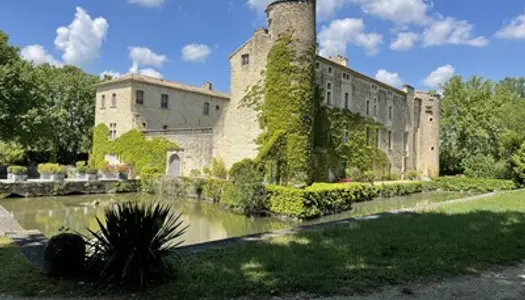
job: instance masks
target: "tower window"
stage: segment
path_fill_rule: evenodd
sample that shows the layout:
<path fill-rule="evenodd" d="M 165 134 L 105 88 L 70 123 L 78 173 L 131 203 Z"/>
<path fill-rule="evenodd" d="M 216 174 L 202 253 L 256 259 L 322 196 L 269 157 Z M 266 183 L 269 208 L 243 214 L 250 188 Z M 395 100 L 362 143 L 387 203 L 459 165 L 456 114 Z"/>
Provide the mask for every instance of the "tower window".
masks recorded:
<path fill-rule="evenodd" d="M 331 74 L 332 74 L 333 69 L 331 68 L 333 67 L 329 67 L 328 69 L 328 73 Z"/>
<path fill-rule="evenodd" d="M 368 99 L 366 102 L 366 114 L 369 115 L 370 115 L 370 102 Z"/>
<path fill-rule="evenodd" d="M 392 147 L 392 131 L 388 131 L 388 147 L 391 151 Z"/>
<path fill-rule="evenodd" d="M 105 95 L 102 95 L 101 98 L 100 107 L 101 109 L 105 109 Z"/>
<path fill-rule="evenodd" d="M 167 130 L 168 129 L 168 125 L 163 125 L 163 130 Z"/>
<path fill-rule="evenodd" d="M 242 65 L 249 65 L 249 54 L 243 54 L 241 57 Z"/>
<path fill-rule="evenodd" d="M 431 116 L 429 119 L 430 122 L 433 122 L 433 118 Z"/>
<path fill-rule="evenodd" d="M 344 106 L 347 110 L 349 107 L 349 93 L 345 93 L 345 97 L 344 102 L 345 100 L 344 105 Z"/>
<path fill-rule="evenodd" d="M 209 114 L 210 103 L 209 102 L 205 102 L 204 105 L 204 112 L 203 110 L 204 115 L 208 116 Z"/>
<path fill-rule="evenodd" d="M 147 128 L 147 123 L 146 122 L 142 122 L 142 126 L 144 130 L 145 129 Z"/>
<path fill-rule="evenodd" d="M 327 90 L 326 95 L 326 103 L 329 105 L 331 105 L 332 92 L 331 93 L 332 87 L 332 86 L 330 82 L 327 82 L 326 87 Z"/>
<path fill-rule="evenodd" d="M 161 97 L 161 108 L 165 109 L 169 108 L 168 107 L 169 96 L 166 94 L 162 94 Z"/>
<path fill-rule="evenodd" d="M 110 141 L 114 141 L 116 138 L 117 133 L 116 130 L 116 123 L 110 123 L 110 126 L 109 137 L 108 137 Z"/>
<path fill-rule="evenodd" d="M 388 115 L 388 120 L 390 121 L 392 120 L 393 110 L 392 106 L 389 106 Z"/>
<path fill-rule="evenodd" d="M 116 108 L 117 104 L 117 97 L 115 93 L 112 94 L 111 106 L 112 108 Z"/>
<path fill-rule="evenodd" d="M 320 69 L 320 63 L 318 62 L 316 62 L 315 67 L 316 69 Z"/>
<path fill-rule="evenodd" d="M 140 90 L 137 90 L 136 93 L 136 104 L 143 105 L 144 103 L 144 91 Z"/>
<path fill-rule="evenodd" d="M 218 105 L 216 105 L 216 109 L 217 111 L 220 110 L 220 106 Z"/>
<path fill-rule="evenodd" d="M 380 148 L 380 130 L 378 129 L 376 129 L 376 148 Z"/>

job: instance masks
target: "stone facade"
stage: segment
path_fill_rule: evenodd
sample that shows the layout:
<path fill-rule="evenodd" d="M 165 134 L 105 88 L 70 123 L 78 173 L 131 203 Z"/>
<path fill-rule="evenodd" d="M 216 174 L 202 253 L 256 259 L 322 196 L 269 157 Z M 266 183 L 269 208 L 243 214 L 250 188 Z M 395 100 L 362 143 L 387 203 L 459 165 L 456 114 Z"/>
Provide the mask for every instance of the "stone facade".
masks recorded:
<path fill-rule="evenodd" d="M 262 86 L 268 53 L 279 35 L 284 32 L 291 32 L 294 38 L 294 48 L 299 54 L 316 50 L 316 0 L 278 0 L 269 5 L 266 12 L 269 28 L 256 30 L 253 36 L 230 56 L 230 74 L 231 78 L 230 95 L 214 92 L 208 84 L 203 89 L 139 75 L 129 75 L 101 84 L 97 90 L 97 123 L 116 124 L 117 136 L 131 129 L 140 128 L 150 136 L 165 136 L 183 147 L 178 153 L 169 153 L 167 160 L 169 165 L 171 155 L 180 156 L 182 175 L 187 175 L 190 170 L 209 166 L 213 157 L 223 159 L 227 167 L 244 158 L 254 158 L 257 154 L 257 146 L 254 140 L 261 134 L 256 111 L 240 105 L 248 90 L 257 85 Z M 400 89 L 385 84 L 349 68 L 347 58 L 340 56 L 326 58 L 316 54 L 315 69 L 315 81 L 323 90 L 326 105 L 350 110 L 372 118 L 385 126 L 378 133 L 377 144 L 390 158 L 392 171 L 402 174 L 410 170 L 420 170 L 426 176 L 439 176 L 439 97 L 423 92 L 416 92 L 410 85 Z M 136 105 L 137 91 L 144 91 L 144 104 Z M 170 99 L 168 108 L 160 107 L 163 93 Z M 110 108 L 113 93 L 118 97 L 117 108 Z M 204 104 L 208 103 L 208 114 L 204 114 Z M 105 108 L 100 104 L 105 96 Z"/>

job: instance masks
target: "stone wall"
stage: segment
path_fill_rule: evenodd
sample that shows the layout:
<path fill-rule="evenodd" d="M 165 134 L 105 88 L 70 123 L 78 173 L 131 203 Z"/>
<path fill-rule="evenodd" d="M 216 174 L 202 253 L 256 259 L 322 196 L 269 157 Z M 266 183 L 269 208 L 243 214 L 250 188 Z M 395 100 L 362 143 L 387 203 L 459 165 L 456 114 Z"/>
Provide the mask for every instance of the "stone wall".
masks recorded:
<path fill-rule="evenodd" d="M 65 196 L 63 195 L 82 194 L 96 194 L 119 193 L 139 192 L 139 182 L 135 180 L 127 180 L 125 181 L 66 181 L 62 182 L 40 181 L 34 181 L 11 183 L 0 183 L 0 198 L 11 196 L 26 197 Z"/>
<path fill-rule="evenodd" d="M 96 100 L 95 123 L 97 125 L 103 123 L 109 128 L 111 123 L 115 123 L 116 125 L 117 137 L 135 128 L 135 125 L 132 113 L 131 114 L 133 102 L 131 82 L 122 82 L 109 86 L 97 87 Z M 113 94 L 115 94 L 116 100 L 116 105 L 112 106 L 112 100 Z"/>
<path fill-rule="evenodd" d="M 146 132 L 146 137 L 148 138 L 160 136 L 166 137 L 167 139 L 176 143 L 181 147 L 181 149 L 172 153 L 179 155 L 181 166 L 181 176 L 188 176 L 193 169 L 202 170 L 202 168 L 211 166 L 213 151 L 213 132 L 211 128 L 202 128 L 200 129 L 178 129 L 166 131 L 150 131 Z M 169 154 L 167 159 L 169 162 Z M 167 164 L 167 172 L 168 170 L 168 162 Z"/>
<path fill-rule="evenodd" d="M 440 121 L 440 100 L 438 96 L 423 92 L 417 92 L 416 97 L 419 101 L 420 109 L 418 109 L 419 116 L 418 154 L 417 168 L 423 172 L 424 176 L 431 177 L 435 177 L 439 176 L 439 150 L 440 152 L 439 143 L 440 129 L 439 125 Z"/>

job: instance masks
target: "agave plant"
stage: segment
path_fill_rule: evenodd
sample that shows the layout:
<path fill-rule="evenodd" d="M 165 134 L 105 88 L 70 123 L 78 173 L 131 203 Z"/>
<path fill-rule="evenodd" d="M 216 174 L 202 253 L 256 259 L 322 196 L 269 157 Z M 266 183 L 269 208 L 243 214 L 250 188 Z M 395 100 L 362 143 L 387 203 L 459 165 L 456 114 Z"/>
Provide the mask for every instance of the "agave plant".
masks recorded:
<path fill-rule="evenodd" d="M 169 206 L 159 203 L 124 202 L 106 210 L 104 222 L 96 218 L 101 230 L 97 232 L 89 230 L 92 237 L 91 252 L 89 261 L 92 268 L 94 268 L 101 283 L 119 285 L 129 289 L 143 289 L 149 283 L 165 278 L 173 273 L 173 263 L 180 261 L 176 249 L 183 241 L 178 240 L 185 232 L 188 226 L 184 226 L 180 215 L 174 214 Z"/>

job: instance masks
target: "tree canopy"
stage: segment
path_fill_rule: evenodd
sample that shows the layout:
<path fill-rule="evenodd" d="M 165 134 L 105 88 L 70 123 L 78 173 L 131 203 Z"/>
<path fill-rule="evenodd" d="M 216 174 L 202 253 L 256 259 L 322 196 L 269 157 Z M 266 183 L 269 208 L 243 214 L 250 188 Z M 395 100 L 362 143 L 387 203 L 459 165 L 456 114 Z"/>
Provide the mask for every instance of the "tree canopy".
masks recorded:
<path fill-rule="evenodd" d="M 9 45 L 8 36 L 0 31 L 0 140 L 2 144 L 0 157 L 11 157 L 7 153 L 23 151 L 44 153 L 51 160 L 66 163 L 74 162 L 78 153 L 86 153 L 90 150 L 91 138 L 91 131 L 94 125 L 95 103 L 95 84 L 99 82 L 98 77 L 85 73 L 81 69 L 71 66 L 58 67 L 47 64 L 36 66 L 20 58 L 18 48 Z"/>

